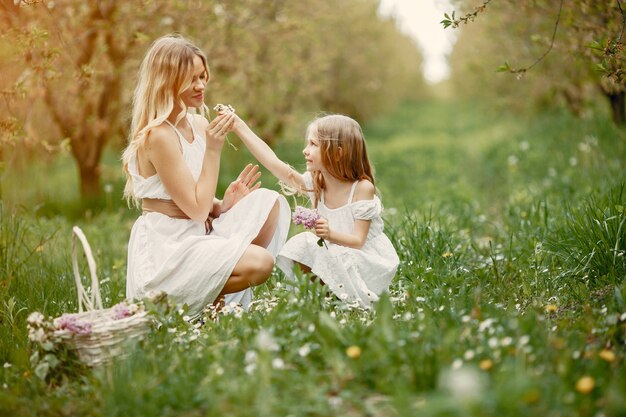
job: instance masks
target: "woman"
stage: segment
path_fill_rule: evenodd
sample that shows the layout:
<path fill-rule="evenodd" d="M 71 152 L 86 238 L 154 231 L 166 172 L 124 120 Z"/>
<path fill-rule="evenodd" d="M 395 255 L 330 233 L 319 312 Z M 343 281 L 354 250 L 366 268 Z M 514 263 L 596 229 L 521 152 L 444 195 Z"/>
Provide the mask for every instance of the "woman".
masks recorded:
<path fill-rule="evenodd" d="M 129 144 L 122 157 L 127 178 L 125 196 L 130 200 L 141 201 L 143 212 L 132 228 L 128 250 L 127 297 L 138 298 L 153 290 L 164 290 L 175 302 L 188 304 L 190 316 L 197 317 L 207 305 L 217 302 L 237 302 L 246 306 L 251 300 L 250 286 L 260 285 L 270 277 L 275 256 L 286 239 L 289 225 L 289 207 L 284 197 L 273 191 L 259 188 L 257 168 L 249 165 L 227 189 L 222 200 L 215 198 L 219 169 L 221 149 L 226 135 L 233 127 L 233 114 L 220 114 L 211 123 L 202 115 L 189 113 L 189 108 L 195 108 L 207 113 L 202 94 L 210 77 L 206 58 L 199 48 L 180 36 L 166 36 L 155 40 L 142 61 L 133 101 L 133 112 Z"/>

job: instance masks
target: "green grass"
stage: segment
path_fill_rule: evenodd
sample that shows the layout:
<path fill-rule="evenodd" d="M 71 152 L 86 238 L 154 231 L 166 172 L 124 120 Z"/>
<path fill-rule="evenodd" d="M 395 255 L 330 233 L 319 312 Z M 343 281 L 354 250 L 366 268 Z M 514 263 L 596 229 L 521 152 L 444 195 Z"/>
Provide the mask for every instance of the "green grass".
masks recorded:
<path fill-rule="evenodd" d="M 75 170 L 67 156 L 48 162 L 19 162 L 2 180 L 3 199 L 0 212 L 0 364 L 0 415 L 189 416 L 329 416 L 468 416 L 614 416 L 626 414 L 624 358 L 626 342 L 624 188 L 624 132 L 609 126 L 602 115 L 582 121 L 557 112 L 526 120 L 518 115 L 494 114 L 487 108 L 473 104 L 434 101 L 408 104 L 364 127 L 386 213 L 387 231 L 402 261 L 390 293 L 370 312 L 346 308 L 325 293 L 324 289 L 303 279 L 292 290 L 279 273 L 255 291 L 257 303 L 248 314 L 224 313 L 197 330 L 176 319 L 129 352 L 131 356 L 87 372 L 69 369 L 64 380 L 53 385 L 40 380 L 31 369 L 25 319 L 32 310 L 55 316 L 78 308 L 70 262 L 70 233 L 73 223 L 81 226 L 95 251 L 105 305 L 110 306 L 124 298 L 127 238 L 136 214 L 121 202 L 122 179 L 116 151 L 107 152 L 103 175 L 113 191 L 87 213 L 77 198 Z M 246 150 L 225 149 L 220 190 L 250 158 Z M 294 137 L 279 144 L 277 152 L 299 170 L 303 139 Z M 594 388 L 585 394 L 575 387 L 584 375 L 593 378 Z M 263 185 L 276 188 L 275 182 L 266 173 Z M 361 355 L 347 354 L 351 346 L 359 346 Z"/>

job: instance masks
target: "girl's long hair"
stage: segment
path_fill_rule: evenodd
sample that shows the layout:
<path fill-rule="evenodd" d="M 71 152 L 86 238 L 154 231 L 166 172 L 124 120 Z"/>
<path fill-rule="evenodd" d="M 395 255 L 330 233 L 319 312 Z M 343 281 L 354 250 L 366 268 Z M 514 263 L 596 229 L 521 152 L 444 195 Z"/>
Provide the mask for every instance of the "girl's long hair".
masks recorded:
<path fill-rule="evenodd" d="M 342 115 L 328 115 L 316 119 L 308 125 L 306 137 L 308 138 L 312 136 L 318 139 L 320 144 L 321 158 L 322 163 L 328 174 L 340 180 L 349 181 L 368 180 L 375 186 L 374 177 L 370 162 L 368 158 L 365 140 L 361 127 L 356 121 L 349 117 Z M 326 188 L 323 176 L 319 170 L 312 173 L 316 208 L 322 191 Z"/>
<path fill-rule="evenodd" d="M 153 42 L 143 59 L 139 69 L 137 85 L 134 92 L 132 104 L 133 108 L 128 144 L 122 155 L 123 166 L 127 179 L 124 191 L 124 195 L 129 203 L 138 203 L 133 190 L 132 177 L 128 170 L 129 162 L 136 157 L 138 149 L 146 139 L 152 129 L 161 125 L 171 114 L 176 104 L 183 110 L 176 117 L 177 123 L 184 117 L 188 110 L 181 98 L 181 94 L 192 86 L 194 67 L 194 57 L 198 55 L 202 59 L 208 79 L 210 75 L 206 57 L 199 48 L 181 36 L 173 34 L 161 37 Z M 203 104 L 201 112 L 208 115 L 208 108 Z"/>

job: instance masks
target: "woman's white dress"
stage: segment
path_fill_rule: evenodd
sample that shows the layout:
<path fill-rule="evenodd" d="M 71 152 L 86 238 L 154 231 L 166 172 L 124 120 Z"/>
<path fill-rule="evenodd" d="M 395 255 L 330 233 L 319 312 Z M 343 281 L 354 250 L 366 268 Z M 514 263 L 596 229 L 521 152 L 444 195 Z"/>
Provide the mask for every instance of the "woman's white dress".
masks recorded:
<path fill-rule="evenodd" d="M 151 291 L 163 290 L 177 303 L 188 305 L 190 317 L 197 317 L 207 305 L 211 304 L 218 296 L 243 253 L 260 231 L 276 201 L 280 204 L 280 214 L 276 231 L 267 249 L 275 257 L 287 238 L 290 220 L 290 210 L 287 202 L 283 196 L 272 190 L 258 189 L 243 198 L 229 210 L 213 221 L 213 230 L 207 235 L 204 223 L 188 219 L 176 219 L 157 212 L 143 213 L 132 226 L 128 249 L 128 262 L 126 294 L 128 298 L 141 298 Z M 136 156 L 129 164 L 128 169 L 132 178 L 134 193 L 139 198 L 172 200 L 157 174 L 145 179 L 138 173 Z M 188 115 L 193 130 L 194 140 L 190 143 L 175 129 L 181 144 L 183 156 L 195 180 L 199 178 L 206 146 L 206 139 L 195 131 L 192 114 Z M 226 295 L 226 302 L 237 302 L 246 307 L 250 303 L 252 295 L 250 288 L 238 293 Z"/>
<path fill-rule="evenodd" d="M 376 196 L 371 200 L 352 201 L 356 185 L 356 181 L 353 185 L 346 205 L 333 209 L 325 206 L 323 192 L 317 206 L 321 217 L 327 219 L 331 230 L 347 233 L 353 233 L 355 220 L 370 220 L 371 224 L 365 243 L 361 248 L 357 249 L 326 242 L 326 246 L 317 246 L 318 237 L 310 232 L 303 232 L 289 239 L 280 251 L 275 264 L 290 278 L 296 278 L 293 271 L 294 261 L 308 266 L 315 275 L 320 278 L 337 297 L 348 302 L 357 301 L 361 306 L 369 308 L 372 302 L 377 300 L 383 291 L 387 290 L 397 270 L 399 259 L 393 245 L 383 231 L 384 224 L 381 217 L 382 207 L 380 199 Z M 307 172 L 304 177 L 307 188 L 313 189 L 311 175 Z M 309 193 L 309 198 L 313 201 L 313 193 Z"/>

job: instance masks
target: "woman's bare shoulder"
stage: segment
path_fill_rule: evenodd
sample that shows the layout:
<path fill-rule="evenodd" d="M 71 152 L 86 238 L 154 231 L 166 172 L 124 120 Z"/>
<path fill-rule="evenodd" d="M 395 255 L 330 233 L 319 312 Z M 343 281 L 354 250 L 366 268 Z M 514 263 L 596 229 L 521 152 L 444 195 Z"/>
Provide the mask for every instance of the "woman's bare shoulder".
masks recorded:
<path fill-rule="evenodd" d="M 171 126 L 169 126 L 166 122 L 156 127 L 152 128 L 148 134 L 144 143 L 144 147 L 148 150 L 153 149 L 157 149 L 168 148 L 173 145 L 176 146 L 176 141 L 172 139 L 177 139 L 176 133 Z"/>

